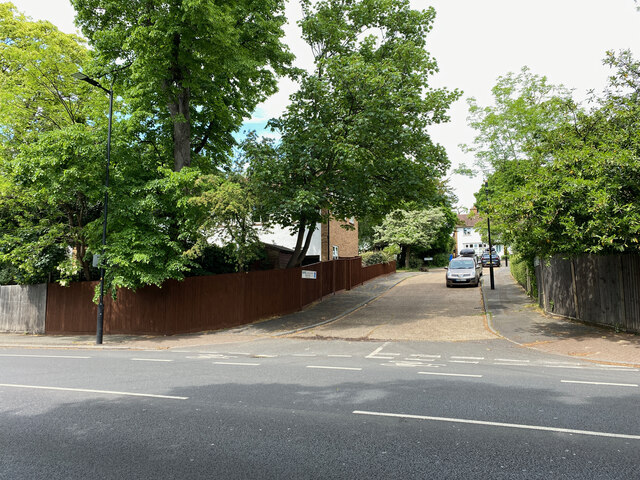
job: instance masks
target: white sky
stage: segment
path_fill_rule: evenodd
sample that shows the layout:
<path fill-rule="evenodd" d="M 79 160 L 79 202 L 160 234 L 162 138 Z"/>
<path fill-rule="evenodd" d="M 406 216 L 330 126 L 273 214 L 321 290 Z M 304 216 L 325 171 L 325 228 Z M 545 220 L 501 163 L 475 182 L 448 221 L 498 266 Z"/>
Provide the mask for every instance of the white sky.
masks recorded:
<path fill-rule="evenodd" d="M 524 65 L 529 66 L 533 73 L 547 76 L 550 82 L 575 89 L 577 98 L 582 99 L 589 89 L 601 90 L 606 85 L 608 70 L 601 63 L 606 50 L 632 49 L 636 58 L 640 57 L 640 15 L 633 0 L 410 0 L 413 8 L 435 7 L 437 14 L 434 28 L 428 37 L 428 51 L 438 60 L 440 71 L 430 83 L 435 87 L 445 86 L 462 90 L 465 95 L 450 109 L 451 123 L 433 126 L 430 131 L 434 140 L 445 147 L 454 166 L 460 163 L 473 164 L 473 158 L 459 149 L 459 143 L 472 143 L 475 132 L 466 125 L 467 110 L 466 97 L 476 97 L 482 106 L 491 103 L 490 91 L 498 76 L 517 71 Z M 18 9 L 32 18 L 49 20 L 65 32 L 77 33 L 73 21 L 74 12 L 68 0 L 12 0 Z M 288 0 L 287 15 L 290 20 L 286 41 L 298 58 L 298 66 L 309 67 L 310 56 L 294 21 L 302 16 L 298 1 Z M 279 93 L 272 97 L 258 109 L 254 118 L 247 126 L 259 130 L 266 120 L 281 113 L 294 87 L 289 81 L 283 81 Z M 482 178 L 470 179 L 453 176 L 451 181 L 461 207 L 470 208 L 474 201 L 473 193 L 479 189 Z"/>

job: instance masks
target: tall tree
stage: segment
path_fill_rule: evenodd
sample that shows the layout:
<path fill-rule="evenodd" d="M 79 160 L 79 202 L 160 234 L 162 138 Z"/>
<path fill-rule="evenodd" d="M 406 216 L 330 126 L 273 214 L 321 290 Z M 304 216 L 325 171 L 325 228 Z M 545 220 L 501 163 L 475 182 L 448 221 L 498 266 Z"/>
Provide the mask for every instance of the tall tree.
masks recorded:
<path fill-rule="evenodd" d="M 29 283 L 64 277 L 70 272 L 83 272 L 85 278 L 90 278 L 89 263 L 86 257 L 89 239 L 84 227 L 99 216 L 102 191 L 100 187 L 101 177 L 96 175 L 104 158 L 104 143 L 95 134 L 101 119 L 96 112 L 104 112 L 106 102 L 102 95 L 89 90 L 88 85 L 72 81 L 71 74 L 86 66 L 90 55 L 83 40 L 76 36 L 62 33 L 49 22 L 31 20 L 20 13 L 9 3 L 0 3 L 0 175 L 4 179 L 0 184 L 0 269 L 3 265 L 13 273 L 4 276 L 3 281 Z M 93 127 L 87 124 L 87 118 L 93 118 Z M 68 249 L 76 254 L 68 257 Z"/>
<path fill-rule="evenodd" d="M 205 158 L 201 165 L 226 161 L 234 141 L 232 135 L 260 102 L 276 91 L 276 73 L 283 73 L 292 56 L 281 42 L 282 35 L 284 0 L 70 0 L 77 12 L 77 21 L 97 53 L 97 62 L 107 72 L 118 64 L 129 66 L 117 74 L 116 80 L 135 109 L 151 116 L 149 127 L 159 131 L 167 154 L 173 158 L 173 170 L 179 171 L 197 158 Z"/>
<path fill-rule="evenodd" d="M 375 242 L 381 244 L 396 244 L 402 248 L 402 254 L 405 260 L 405 267 L 409 267 L 411 252 L 412 247 L 430 248 L 438 238 L 438 234 L 447 223 L 447 217 L 441 207 L 429 209 L 406 211 L 408 210 L 395 210 L 387 215 L 381 225 L 375 228 Z"/>
<path fill-rule="evenodd" d="M 291 228 L 298 238 L 289 266 L 296 266 L 302 262 L 317 224 L 333 216 L 337 218 L 363 217 L 372 214 L 380 216 L 393 209 L 401 200 L 425 197 L 435 193 L 438 178 L 444 175 L 449 162 L 443 148 L 433 143 L 426 130 L 429 125 L 447 120 L 446 110 L 460 92 L 429 88 L 428 79 L 437 69 L 437 64 L 426 50 L 426 34 L 432 27 L 435 13 L 433 9 L 419 11 L 410 9 L 409 0 L 325 0 L 317 2 L 302 0 L 304 16 L 301 22 L 303 37 L 314 53 L 314 71 L 300 75 L 300 89 L 290 97 L 291 103 L 282 117 L 270 123 L 281 136 L 279 143 L 251 136 L 245 144 L 245 152 L 250 164 L 250 172 L 265 218 Z"/>

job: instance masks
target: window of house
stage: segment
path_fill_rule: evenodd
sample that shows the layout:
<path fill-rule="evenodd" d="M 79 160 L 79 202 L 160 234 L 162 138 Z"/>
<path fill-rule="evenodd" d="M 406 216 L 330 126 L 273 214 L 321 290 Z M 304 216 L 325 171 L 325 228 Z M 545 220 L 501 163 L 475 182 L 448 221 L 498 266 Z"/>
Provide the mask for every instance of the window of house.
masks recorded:
<path fill-rule="evenodd" d="M 338 246 L 336 245 L 335 244 L 332 248 L 332 255 L 333 259 L 337 259 L 339 258 L 338 253 Z"/>
<path fill-rule="evenodd" d="M 469 228 L 464 228 L 463 230 L 463 234 L 467 236 L 470 235 L 471 235 L 471 230 L 473 229 Z"/>

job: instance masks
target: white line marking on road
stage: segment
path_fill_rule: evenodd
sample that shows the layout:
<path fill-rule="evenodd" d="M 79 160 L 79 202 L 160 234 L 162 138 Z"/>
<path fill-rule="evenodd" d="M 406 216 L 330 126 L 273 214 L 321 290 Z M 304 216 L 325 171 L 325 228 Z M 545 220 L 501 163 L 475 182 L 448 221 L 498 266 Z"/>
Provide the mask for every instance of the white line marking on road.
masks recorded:
<path fill-rule="evenodd" d="M 581 365 L 581 363 L 577 362 L 572 362 L 552 361 L 544 361 L 541 363 L 552 365 Z"/>
<path fill-rule="evenodd" d="M 418 357 L 435 358 L 441 358 L 441 355 L 429 354 L 412 354 L 409 356 L 414 357 Z"/>
<path fill-rule="evenodd" d="M 598 385 L 611 386 L 634 387 L 638 387 L 638 384 L 630 384 L 616 383 L 602 382 L 580 381 L 565 380 L 561 380 L 561 383 L 582 384 Z"/>
<path fill-rule="evenodd" d="M 582 366 L 562 365 L 541 365 L 542 367 L 547 368 L 556 368 L 575 369 L 583 369 L 587 367 Z"/>
<path fill-rule="evenodd" d="M 427 375 L 447 376 L 464 377 L 470 377 L 479 378 L 483 377 L 483 375 L 471 374 L 458 374 L 452 373 L 432 372 L 418 372 L 418 374 Z"/>
<path fill-rule="evenodd" d="M 512 363 L 498 362 L 494 362 L 493 365 L 500 365 L 519 366 L 531 366 L 530 364 L 522 363 Z"/>
<path fill-rule="evenodd" d="M 450 363 L 454 363 L 471 364 L 479 364 L 479 361 L 460 360 L 459 360 L 450 360 Z"/>
<path fill-rule="evenodd" d="M 240 362 L 213 362 L 214 364 L 221 365 L 226 365 L 245 366 L 258 366 L 261 364 L 260 363 Z"/>
<path fill-rule="evenodd" d="M 381 351 L 389 344 L 392 342 L 385 342 L 384 344 L 375 349 L 375 350 L 365 357 L 366 358 L 372 358 L 378 354 Z"/>
<path fill-rule="evenodd" d="M 449 358 L 453 359 L 464 360 L 484 360 L 485 357 L 480 357 L 462 356 L 452 356 Z"/>
<path fill-rule="evenodd" d="M 257 355 L 253 355 L 253 357 L 258 358 L 277 358 L 278 356 L 278 355 L 260 354 L 255 354 Z"/>
<path fill-rule="evenodd" d="M 44 358 L 51 358 L 74 359 L 90 359 L 90 356 L 79 356 L 57 355 L 52 355 L 18 354 L 0 354 L 0 357 L 21 357 Z"/>
<path fill-rule="evenodd" d="M 27 389 L 37 389 L 61 391 L 67 391 L 87 393 L 92 393 L 116 395 L 146 397 L 157 398 L 172 399 L 185 400 L 190 397 L 173 396 L 152 394 L 113 391 L 88 389 L 70 388 L 44 386 L 25 385 L 15 384 L 0 384 L 0 387 L 22 388 Z"/>
<path fill-rule="evenodd" d="M 325 369 L 344 370 L 361 371 L 362 369 L 363 368 L 355 367 L 345 367 L 325 366 L 316 366 L 310 365 L 312 366 L 308 366 L 305 368 L 320 369 Z"/>
<path fill-rule="evenodd" d="M 140 358 L 133 358 L 130 360 L 135 361 L 139 361 L 158 362 L 173 362 L 173 360 L 169 359 L 154 359 L 148 358 L 150 359 Z"/>
<path fill-rule="evenodd" d="M 329 354 L 328 357 L 336 357 L 351 358 L 352 356 L 353 355 L 339 354 Z"/>
<path fill-rule="evenodd" d="M 497 362 L 513 362 L 524 363 L 528 363 L 531 361 L 529 360 L 525 360 L 511 359 L 507 359 L 497 358 L 493 360 Z"/>
<path fill-rule="evenodd" d="M 415 368 L 417 367 L 424 368 L 437 368 L 446 366 L 446 364 L 429 364 L 413 362 L 409 362 L 397 361 L 399 362 L 387 363 L 380 364 L 383 366 L 408 367 Z"/>
<path fill-rule="evenodd" d="M 292 354 L 292 356 L 297 357 L 315 357 L 318 355 L 316 354 Z"/>
<path fill-rule="evenodd" d="M 395 359 L 395 357 L 387 356 L 368 356 L 364 358 L 375 359 L 380 359 L 391 360 Z"/>
<path fill-rule="evenodd" d="M 595 436 L 640 440 L 640 435 L 634 435 L 571 429 L 531 425 L 506 423 L 475 420 L 452 418 L 390 413 L 363 411 L 354 410 L 352 414 L 376 416 L 402 418 L 457 423 L 491 426 L 529 430 L 548 431 L 553 432 L 575 434 Z"/>

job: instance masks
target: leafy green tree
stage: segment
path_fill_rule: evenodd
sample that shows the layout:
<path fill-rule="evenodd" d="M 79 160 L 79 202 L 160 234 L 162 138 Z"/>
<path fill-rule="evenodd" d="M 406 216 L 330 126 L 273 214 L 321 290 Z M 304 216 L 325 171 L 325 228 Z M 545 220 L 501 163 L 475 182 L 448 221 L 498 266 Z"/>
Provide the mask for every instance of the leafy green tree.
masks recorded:
<path fill-rule="evenodd" d="M 116 77 L 118 87 L 136 111 L 148 116 L 148 126 L 159 139 L 158 146 L 168 158 L 173 158 L 172 168 L 176 171 L 192 164 L 192 158 L 203 159 L 198 164 L 208 166 L 227 161 L 234 142 L 232 135 L 260 102 L 276 91 L 276 73 L 283 73 L 292 56 L 281 42 L 284 22 L 284 0 L 70 0 L 77 12 L 76 20 L 96 51 L 97 57 L 96 65 L 106 65 L 106 72 L 120 63 L 127 67 L 121 70 Z"/>
<path fill-rule="evenodd" d="M 34 22 L 18 12 L 11 3 L 0 3 L 0 176 L 3 180 L 0 184 L 0 264 L 5 266 L 3 278 L 4 283 L 30 283 L 73 276 L 81 271 L 88 280 L 91 274 L 87 256 L 88 239 L 84 227 L 98 216 L 102 192 L 98 184 L 103 180 L 95 175 L 104 159 L 104 143 L 96 136 L 98 125 L 90 126 L 85 122 L 106 108 L 105 99 L 69 78 L 89 61 L 89 51 L 80 37 L 63 33 L 48 22 Z M 67 251 L 74 251 L 71 258 Z"/>
<path fill-rule="evenodd" d="M 262 244 L 254 227 L 253 213 L 255 209 L 255 199 L 247 186 L 247 180 L 238 175 L 227 179 L 217 176 L 204 176 L 197 181 L 204 186 L 202 193 L 190 200 L 193 204 L 205 209 L 209 214 L 201 227 L 203 238 L 194 249 L 196 252 L 205 247 L 212 238 L 229 245 L 229 250 L 236 267 L 236 271 L 246 271 L 251 262 L 260 258 L 263 250 Z"/>
<path fill-rule="evenodd" d="M 475 125 L 482 134 L 475 147 L 487 153 L 492 171 L 487 192 L 483 190 L 476 195 L 478 206 L 487 214 L 509 242 L 529 261 L 534 257 L 561 254 L 570 256 L 585 253 L 606 253 L 639 251 L 640 213 L 639 205 L 640 156 L 639 117 L 640 67 L 629 52 L 609 53 L 604 61 L 614 69 L 609 86 L 601 96 L 593 95 L 589 102 L 590 109 L 578 106 L 565 95 L 550 98 L 542 104 L 545 108 L 541 119 L 535 99 L 544 93 L 525 78 L 515 85 L 518 92 L 533 91 L 540 95 L 518 95 L 511 104 L 524 106 L 511 112 L 519 121 L 512 124 L 515 134 L 511 136 L 520 155 L 490 157 L 491 151 L 501 151 L 503 137 L 496 135 L 492 138 L 486 132 L 501 131 L 495 109 L 485 109 Z"/>
<path fill-rule="evenodd" d="M 403 210 L 396 210 L 388 214 L 382 224 L 376 228 L 375 242 L 379 244 L 398 244 L 402 249 L 402 254 L 405 260 L 405 267 L 409 268 L 409 262 L 412 248 L 417 247 L 427 249 L 437 240 L 438 234 L 447 224 L 447 218 L 442 208 L 407 211 Z"/>
<path fill-rule="evenodd" d="M 409 0 L 325 0 L 318 2 L 303 0 L 304 17 L 300 22 L 303 37 L 313 51 L 315 70 L 300 76 L 300 89 L 290 97 L 291 103 L 282 117 L 270 123 L 282 136 L 278 142 L 250 137 L 245 144 L 245 154 L 250 164 L 249 172 L 264 219 L 289 227 L 298 237 L 289 267 L 299 265 L 305 256 L 312 234 L 318 223 L 334 218 L 382 217 L 402 201 L 430 197 L 437 191 L 437 180 L 444 175 L 449 163 L 443 148 L 433 143 L 426 130 L 429 125 L 447 121 L 446 110 L 460 92 L 429 88 L 428 79 L 437 69 L 437 64 L 426 50 L 426 33 L 431 29 L 435 14 L 433 9 L 419 11 L 410 9 Z"/>

